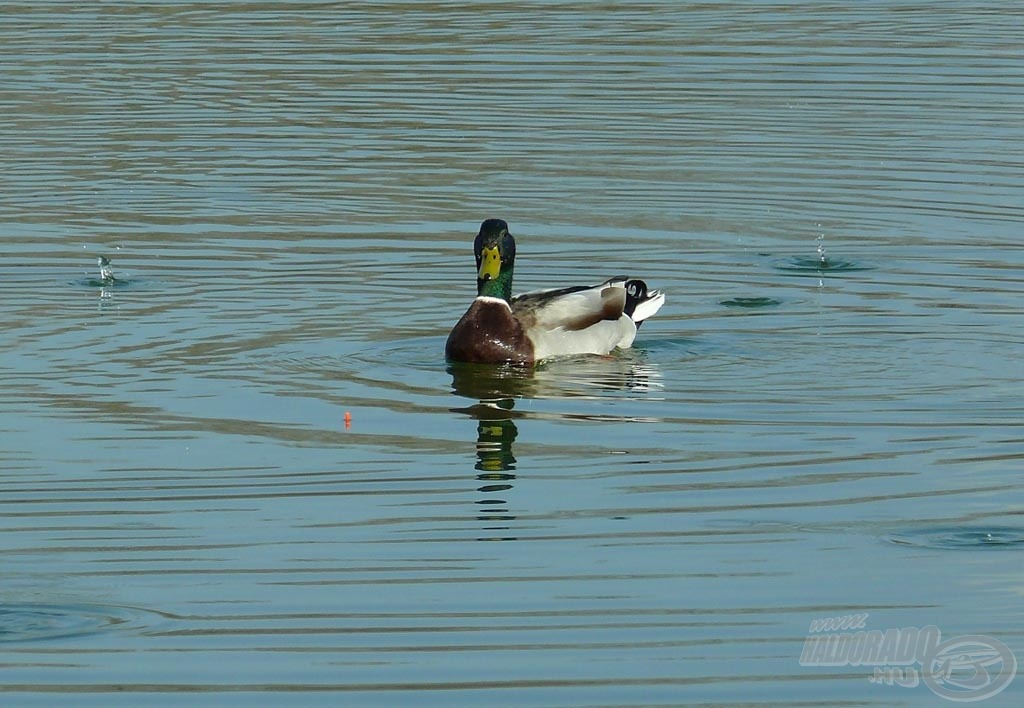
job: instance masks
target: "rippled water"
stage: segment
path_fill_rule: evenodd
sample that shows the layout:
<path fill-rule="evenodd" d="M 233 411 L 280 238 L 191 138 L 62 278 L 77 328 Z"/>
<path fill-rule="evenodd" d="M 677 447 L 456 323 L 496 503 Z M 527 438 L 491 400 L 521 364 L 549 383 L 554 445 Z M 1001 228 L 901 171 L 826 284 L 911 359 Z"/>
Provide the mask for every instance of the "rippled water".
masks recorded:
<path fill-rule="evenodd" d="M 108 704 L 114 692 L 140 702 L 540 705 L 935 704 L 930 689 L 870 684 L 871 667 L 802 667 L 799 656 L 812 620 L 866 611 L 871 628 L 939 626 L 945 637 L 985 634 L 1024 657 L 1020 609 L 1024 442 L 1024 367 L 1022 363 L 1024 71 L 1020 53 L 1024 15 L 1005 6 L 966 2 L 810 4 L 556 3 L 45 3 L 4 4 L 0 206 L 2 225 L 0 455 L 0 691 L 4 704 Z M 612 357 L 550 362 L 531 371 L 445 365 L 443 339 L 474 293 L 471 240 L 482 218 L 505 217 L 519 240 L 518 289 L 597 281 L 625 271 L 669 293 L 666 307 L 641 330 L 635 349 Z M 1019 704 L 1021 680 L 991 701 Z"/>

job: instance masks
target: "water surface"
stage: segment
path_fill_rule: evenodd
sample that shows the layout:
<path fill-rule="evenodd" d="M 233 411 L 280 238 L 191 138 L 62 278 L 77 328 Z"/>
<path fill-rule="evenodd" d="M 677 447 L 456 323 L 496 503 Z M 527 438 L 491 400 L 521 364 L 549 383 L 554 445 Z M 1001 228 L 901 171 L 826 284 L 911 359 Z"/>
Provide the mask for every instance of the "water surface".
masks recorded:
<path fill-rule="evenodd" d="M 867 611 L 871 628 L 939 626 L 945 636 L 996 636 L 1024 660 L 1020 599 L 1024 370 L 1021 355 L 1024 81 L 1020 52 L 1024 15 L 972 2 L 828 5 L 632 3 L 376 3 L 52 3 L 5 5 L 0 190 L 2 228 L 0 466 L 0 691 L 14 704 L 108 705 L 114 692 L 136 702 L 560 705 L 935 704 L 931 690 L 869 684 L 870 667 L 801 667 L 803 641 L 812 620 Z M 505 217 L 519 240 L 518 290 L 598 281 L 625 271 L 669 293 L 629 353 L 547 363 L 530 372 L 446 365 L 443 338 L 473 296 L 472 236 L 484 217 Z M 1019 703 L 1020 680 L 992 701 Z M 109 258 L 114 280 L 100 276 L 98 258 Z"/>

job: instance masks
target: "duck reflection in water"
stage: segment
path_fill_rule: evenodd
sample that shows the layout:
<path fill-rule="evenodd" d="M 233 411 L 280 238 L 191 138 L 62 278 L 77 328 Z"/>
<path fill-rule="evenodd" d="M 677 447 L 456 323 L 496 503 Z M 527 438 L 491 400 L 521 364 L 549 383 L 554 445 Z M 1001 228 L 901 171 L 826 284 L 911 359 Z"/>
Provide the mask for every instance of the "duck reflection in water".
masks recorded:
<path fill-rule="evenodd" d="M 477 462 L 474 467 L 478 471 L 477 480 L 482 484 L 477 489 L 483 496 L 475 502 L 479 507 L 477 520 L 488 523 L 484 528 L 490 532 L 507 532 L 509 528 L 508 523 L 514 521 L 516 517 L 510 513 L 504 493 L 513 489 L 515 458 L 512 453 L 512 446 L 517 434 L 517 428 L 511 419 L 500 420 L 479 420 L 477 430 Z M 510 537 L 492 537 L 487 540 L 514 540 Z"/>
<path fill-rule="evenodd" d="M 518 431 L 513 418 L 518 414 L 513 411 L 515 398 L 522 395 L 522 381 L 530 375 L 530 370 L 522 367 L 453 363 L 448 368 L 453 377 L 453 389 L 456 394 L 478 400 L 474 405 L 454 410 L 464 413 L 477 420 L 476 460 L 474 467 L 477 472 L 476 478 L 481 484 L 478 489 L 483 495 L 476 503 L 479 508 L 477 519 L 485 524 L 484 529 L 490 534 L 480 540 L 516 540 L 513 536 L 504 535 L 510 530 L 509 523 L 517 518 L 510 512 L 504 493 L 512 490 L 516 460 L 512 450 Z"/>
<path fill-rule="evenodd" d="M 625 355 L 574 357 L 536 367 L 508 365 L 473 364 L 451 362 L 448 367 L 452 380 L 453 393 L 477 402 L 451 411 L 464 414 L 477 421 L 476 460 L 474 467 L 482 496 L 476 503 L 480 508 L 477 517 L 489 532 L 507 533 L 516 517 L 510 510 L 505 496 L 513 489 L 517 462 L 513 449 L 518 433 L 516 419 L 528 417 L 560 418 L 566 420 L 595 419 L 607 420 L 608 416 L 515 411 L 516 401 L 522 399 L 545 399 L 594 398 L 604 395 L 648 395 L 660 386 L 660 372 L 646 362 L 641 354 L 635 352 Z M 513 540 L 513 536 L 493 535 L 485 540 Z M 634 418 L 624 418 L 622 422 L 633 422 Z"/>

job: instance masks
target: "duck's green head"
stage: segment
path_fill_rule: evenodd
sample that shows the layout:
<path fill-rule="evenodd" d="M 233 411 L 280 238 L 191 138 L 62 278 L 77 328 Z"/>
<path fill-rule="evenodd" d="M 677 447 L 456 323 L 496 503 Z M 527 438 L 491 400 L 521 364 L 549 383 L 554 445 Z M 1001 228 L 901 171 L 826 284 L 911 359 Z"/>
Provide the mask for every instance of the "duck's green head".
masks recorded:
<path fill-rule="evenodd" d="M 478 296 L 487 296 L 500 298 L 507 301 L 511 299 L 512 279 L 516 247 L 514 239 L 509 232 L 507 223 L 499 219 L 488 219 L 482 223 L 474 243 L 474 250 L 478 271 Z"/>

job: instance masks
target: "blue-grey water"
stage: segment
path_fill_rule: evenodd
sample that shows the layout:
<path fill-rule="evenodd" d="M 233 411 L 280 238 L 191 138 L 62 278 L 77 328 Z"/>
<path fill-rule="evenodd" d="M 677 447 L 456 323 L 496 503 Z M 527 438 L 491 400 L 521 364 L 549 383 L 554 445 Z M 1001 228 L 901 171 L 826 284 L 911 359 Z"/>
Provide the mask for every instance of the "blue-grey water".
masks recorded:
<path fill-rule="evenodd" d="M 935 691 L 869 681 L 874 667 L 800 663 L 811 622 L 865 612 L 869 629 L 938 626 L 944 638 L 978 634 L 1000 640 L 1024 662 L 1024 479 L 1024 58 L 1024 13 L 1011 3 L 891 1 L 846 3 L 4 2 L 0 22 L 0 440 L 0 705 L 456 705 L 556 706 L 715 705 L 936 705 Z M 506 218 L 518 239 L 517 290 L 585 283 L 628 272 L 669 294 L 629 353 L 548 363 L 528 372 L 446 366 L 443 339 L 474 295 L 473 234 L 484 217 Z M 1022 677 L 987 704 L 1021 705 Z M 100 277 L 99 258 L 109 259 L 114 279 Z"/>

